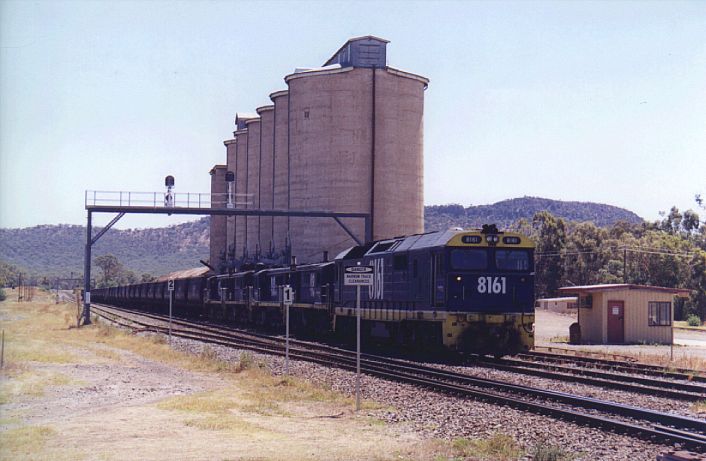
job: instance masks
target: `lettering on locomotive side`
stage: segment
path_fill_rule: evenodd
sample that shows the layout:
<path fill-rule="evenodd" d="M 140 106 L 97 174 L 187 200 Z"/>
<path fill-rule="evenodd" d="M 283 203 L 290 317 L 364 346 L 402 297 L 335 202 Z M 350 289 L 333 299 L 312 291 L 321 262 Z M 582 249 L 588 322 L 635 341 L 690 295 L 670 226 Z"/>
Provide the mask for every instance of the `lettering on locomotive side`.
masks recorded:
<path fill-rule="evenodd" d="M 384 293 L 384 261 L 382 258 L 370 260 L 370 264 L 374 267 L 374 275 L 373 284 L 369 288 L 369 298 L 372 299 L 379 300 L 383 299 Z"/>

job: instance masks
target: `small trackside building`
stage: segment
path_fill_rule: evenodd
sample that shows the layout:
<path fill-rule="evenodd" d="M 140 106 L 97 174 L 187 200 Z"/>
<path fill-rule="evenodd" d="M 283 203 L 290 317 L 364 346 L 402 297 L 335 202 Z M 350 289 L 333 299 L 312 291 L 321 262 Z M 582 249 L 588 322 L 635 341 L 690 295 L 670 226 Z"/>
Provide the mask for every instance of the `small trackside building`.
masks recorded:
<path fill-rule="evenodd" d="M 576 297 L 563 297 L 559 298 L 547 298 L 537 299 L 535 302 L 535 309 L 538 310 L 540 309 L 560 313 L 574 313 L 576 310 L 578 305 Z"/>
<path fill-rule="evenodd" d="M 673 318 L 674 314 L 673 303 L 675 297 L 687 297 L 691 291 L 684 289 L 628 284 L 605 284 L 595 285 L 563 287 L 558 290 L 562 296 L 578 296 L 578 321 L 581 332 L 581 341 L 585 343 L 610 344 L 650 343 L 655 344 L 671 344 L 673 339 Z"/>

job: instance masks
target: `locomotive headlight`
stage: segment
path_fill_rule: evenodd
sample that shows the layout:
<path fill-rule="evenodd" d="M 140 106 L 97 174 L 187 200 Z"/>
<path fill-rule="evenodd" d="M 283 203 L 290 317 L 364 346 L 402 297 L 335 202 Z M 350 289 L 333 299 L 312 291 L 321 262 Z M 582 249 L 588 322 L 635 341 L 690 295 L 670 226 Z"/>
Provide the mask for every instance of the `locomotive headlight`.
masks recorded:
<path fill-rule="evenodd" d="M 456 281 L 460 282 L 461 280 L 462 282 L 462 278 L 461 276 L 457 276 L 456 279 Z"/>
<path fill-rule="evenodd" d="M 498 242 L 499 241 L 499 237 L 496 235 L 487 235 L 486 237 L 486 241 L 491 244 L 494 244 Z"/>

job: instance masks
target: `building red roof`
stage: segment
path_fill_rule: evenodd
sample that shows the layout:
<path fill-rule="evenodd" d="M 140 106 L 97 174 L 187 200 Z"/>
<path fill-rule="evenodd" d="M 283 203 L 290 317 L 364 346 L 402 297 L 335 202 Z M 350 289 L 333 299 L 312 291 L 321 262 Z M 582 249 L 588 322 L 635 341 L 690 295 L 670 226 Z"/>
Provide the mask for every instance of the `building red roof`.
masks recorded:
<path fill-rule="evenodd" d="M 688 296 L 691 290 L 685 289 L 654 286 L 631 284 L 598 284 L 596 285 L 588 285 L 564 287 L 559 288 L 559 293 L 563 294 L 576 293 L 586 293 L 623 290 L 635 290 L 652 291 L 672 293 L 678 296 Z"/>

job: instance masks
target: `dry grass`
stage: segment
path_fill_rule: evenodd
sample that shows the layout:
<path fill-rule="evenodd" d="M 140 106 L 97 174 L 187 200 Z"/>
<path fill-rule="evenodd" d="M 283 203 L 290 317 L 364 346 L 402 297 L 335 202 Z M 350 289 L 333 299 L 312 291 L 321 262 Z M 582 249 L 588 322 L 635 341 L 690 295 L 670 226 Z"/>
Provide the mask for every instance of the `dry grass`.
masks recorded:
<path fill-rule="evenodd" d="M 32 459 L 34 454 L 41 450 L 46 443 L 55 433 L 53 429 L 47 426 L 25 426 L 0 432 L 0 447 L 2 447 L 0 459 Z"/>
<path fill-rule="evenodd" d="M 18 304 L 9 299 L 0 303 L 1 327 L 6 330 L 7 361 L 0 380 L 0 400 L 9 401 L 45 402 L 33 398 L 47 392 L 48 388 L 77 384 L 64 375 L 46 370 L 60 368 L 67 363 L 91 365 L 100 362 L 121 362 L 131 357 L 123 351 L 132 352 L 147 359 L 184 369 L 216 375 L 223 387 L 213 391 L 170 398 L 155 405 L 145 407 L 145 416 L 159 427 L 175 427 L 175 434 L 182 429 L 205 440 L 202 448 L 215 457 L 228 457 L 237 452 L 237 457 L 277 458 L 283 451 L 298 459 L 309 458 L 316 452 L 315 459 L 352 459 L 362 452 L 365 459 L 411 459 L 430 460 L 440 453 L 456 453 L 448 442 L 407 441 L 402 445 L 396 442 L 397 432 L 380 421 L 360 415 L 352 416 L 353 400 L 325 387 L 319 387 L 298 378 L 273 376 L 250 352 L 243 352 L 237 361 L 223 361 L 213 348 L 205 347 L 200 354 L 187 354 L 170 349 L 162 335 L 138 336 L 99 321 L 88 327 L 75 328 L 75 304 L 55 304 L 48 296 L 38 293 L 34 302 Z M 115 451 L 108 448 L 103 452 L 87 451 L 82 444 L 80 449 L 63 441 L 70 421 L 58 421 L 52 426 L 22 427 L 22 414 L 4 411 L 0 423 L 0 459 L 75 459 L 85 456 L 95 459 L 113 459 Z M 129 435 L 124 441 L 142 449 L 179 442 L 168 438 L 146 439 L 141 435 Z M 133 425 L 139 426 L 141 422 L 116 420 L 99 421 L 100 429 L 93 425 L 93 430 L 114 430 L 117 426 L 127 435 Z M 379 409 L 380 404 L 364 401 L 363 409 Z M 102 442 L 105 448 L 122 443 L 109 438 Z M 259 449 L 270 450 L 262 457 Z"/>
<path fill-rule="evenodd" d="M 691 409 L 699 414 L 701 414 L 706 415 L 706 399 L 701 401 L 696 402 L 692 405 Z"/>
<path fill-rule="evenodd" d="M 22 368 L 16 367 L 14 371 L 5 374 L 6 378 L 0 381 L 0 404 L 4 404 L 21 399 L 40 397 L 44 395 L 47 387 L 54 386 L 62 386 L 79 384 L 78 382 L 61 373 L 55 372 L 22 370 Z"/>
<path fill-rule="evenodd" d="M 510 460 L 516 460 L 522 454 L 522 450 L 514 439 L 507 435 L 498 433 L 486 439 L 473 439 L 471 440 L 463 438 L 454 440 L 452 447 L 456 452 L 456 456 L 481 460 L 503 461 Z"/>
<path fill-rule="evenodd" d="M 639 352 L 631 354 L 634 357 L 640 362 L 643 363 L 662 366 L 674 371 L 679 368 L 694 370 L 701 374 L 706 373 L 706 359 L 689 355 L 682 355 L 678 354 L 675 347 L 675 357 L 673 361 L 670 361 L 668 356 Z"/>

